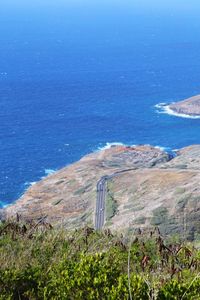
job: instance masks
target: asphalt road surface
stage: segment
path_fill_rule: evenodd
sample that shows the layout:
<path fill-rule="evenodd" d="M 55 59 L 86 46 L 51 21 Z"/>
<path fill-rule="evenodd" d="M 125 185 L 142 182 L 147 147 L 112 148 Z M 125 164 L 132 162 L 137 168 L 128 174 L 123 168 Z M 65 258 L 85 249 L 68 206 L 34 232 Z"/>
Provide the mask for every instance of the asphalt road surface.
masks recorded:
<path fill-rule="evenodd" d="M 118 176 L 123 173 L 137 169 L 135 168 L 130 168 L 132 169 L 121 170 L 123 171 L 116 172 L 110 175 L 104 176 L 97 182 L 97 196 L 96 203 L 95 222 L 95 228 L 96 230 L 100 230 L 103 228 L 105 220 L 105 204 L 107 189 L 107 181 L 113 178 L 114 177 Z"/>
<path fill-rule="evenodd" d="M 97 186 L 97 195 L 96 206 L 95 223 L 95 228 L 96 230 L 100 230 L 103 227 L 105 219 L 105 201 L 107 189 L 107 181 L 106 177 L 103 177 L 98 181 Z"/>

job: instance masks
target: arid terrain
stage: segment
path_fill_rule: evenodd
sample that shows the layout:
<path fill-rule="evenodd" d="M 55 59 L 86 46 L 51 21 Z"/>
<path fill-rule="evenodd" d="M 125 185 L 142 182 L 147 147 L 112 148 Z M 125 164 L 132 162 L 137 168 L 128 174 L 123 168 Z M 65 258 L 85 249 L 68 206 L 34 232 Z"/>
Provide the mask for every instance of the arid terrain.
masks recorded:
<path fill-rule="evenodd" d="M 200 144 L 181 149 L 174 158 L 157 148 L 146 145 L 144 146 L 130 147 L 116 146 L 85 156 L 81 160 L 50 175 L 29 188 L 21 198 L 14 204 L 6 208 L 1 214 L 8 217 L 15 217 L 17 212 L 22 218 L 37 220 L 42 217 L 52 224 L 69 228 L 75 228 L 85 225 L 93 226 L 95 214 L 96 188 L 97 181 L 104 175 L 109 175 L 121 170 L 132 169 L 117 176 L 108 181 L 107 185 L 106 208 L 106 220 L 105 227 L 113 230 L 130 232 L 141 229 L 146 230 L 152 229 L 158 226 L 164 235 L 181 233 L 191 240 L 198 237 L 200 230 L 200 158 Z"/>
<path fill-rule="evenodd" d="M 170 109 L 179 114 L 184 114 L 194 116 L 200 116 L 200 95 L 198 95 L 175 103 L 173 103 L 170 105 L 169 106 Z"/>

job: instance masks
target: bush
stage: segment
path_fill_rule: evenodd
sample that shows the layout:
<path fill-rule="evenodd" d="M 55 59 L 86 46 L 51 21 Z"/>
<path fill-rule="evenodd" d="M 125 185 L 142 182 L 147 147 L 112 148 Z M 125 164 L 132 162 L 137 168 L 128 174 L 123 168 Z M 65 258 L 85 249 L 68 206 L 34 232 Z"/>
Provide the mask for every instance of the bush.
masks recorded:
<path fill-rule="evenodd" d="M 154 299 L 161 300 L 175 300 L 200 299 L 200 251 L 189 245 L 182 245 L 175 242 L 168 244 L 160 237 L 158 232 L 156 237 L 152 232 L 150 239 L 140 234 L 133 242 L 127 241 L 122 237 L 115 236 L 108 230 L 104 232 L 96 232 L 91 228 L 85 228 L 71 232 L 60 230 L 50 230 L 35 232 L 31 229 L 31 235 L 28 227 L 26 233 L 20 230 L 21 226 L 7 226 L 1 228 L 0 247 L 0 300 L 7 300 L 37 300 L 43 299 L 62 300 L 91 300 L 95 299 L 116 300 L 130 299 L 130 294 L 134 300 Z M 130 257 L 129 272 L 130 276 L 128 279 L 128 257 Z"/>
<path fill-rule="evenodd" d="M 0 299 L 39 299 L 41 295 L 42 291 L 44 287 L 44 275 L 41 269 L 37 267 L 28 267 L 24 270 L 15 270 L 15 269 L 0 271 Z"/>
<path fill-rule="evenodd" d="M 190 284 L 190 282 L 184 283 L 180 283 L 176 280 L 173 280 L 168 283 L 165 285 L 163 287 L 159 292 L 158 296 L 158 300 L 192 300 L 192 299 L 196 300 L 200 299 L 200 278 L 198 277 L 199 278 L 194 278 Z"/>

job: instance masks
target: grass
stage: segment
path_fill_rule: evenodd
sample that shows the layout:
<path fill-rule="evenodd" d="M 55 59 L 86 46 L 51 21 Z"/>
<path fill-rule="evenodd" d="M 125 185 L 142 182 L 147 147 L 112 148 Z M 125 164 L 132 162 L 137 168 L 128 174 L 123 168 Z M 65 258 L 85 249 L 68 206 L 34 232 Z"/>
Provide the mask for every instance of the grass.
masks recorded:
<path fill-rule="evenodd" d="M 0 299 L 12 299 L 16 300 L 21 299 L 109 299 L 152 299 L 164 300 L 177 299 L 181 300 L 200 299 L 200 250 L 196 249 L 193 244 L 182 244 L 176 240 L 164 241 L 158 229 L 146 236 L 141 232 L 136 236 L 131 235 L 130 239 L 111 233 L 108 229 L 101 232 L 95 232 L 92 228 L 86 227 L 78 230 L 70 231 L 63 229 L 55 229 L 47 223 L 17 223 L 11 222 L 0 225 Z"/>
<path fill-rule="evenodd" d="M 52 205 L 56 206 L 56 205 L 60 204 L 63 200 L 64 199 L 59 199 L 57 200 L 53 202 L 52 201 Z"/>
<path fill-rule="evenodd" d="M 177 206 L 177 208 L 180 210 L 178 211 L 182 211 L 186 206 L 189 200 L 191 199 L 192 195 L 190 194 L 186 194 L 184 195 L 178 199 Z"/>
<path fill-rule="evenodd" d="M 159 207 L 153 211 L 153 216 L 151 220 L 151 225 L 153 225 L 157 226 L 161 224 L 161 223 L 165 223 L 167 220 L 168 216 L 168 212 L 167 208 L 163 207 Z"/>
<path fill-rule="evenodd" d="M 175 189 L 175 193 L 173 194 L 177 195 L 182 194 L 186 192 L 186 189 L 183 187 L 178 187 Z"/>
<path fill-rule="evenodd" d="M 117 211 L 117 203 L 114 197 L 113 188 L 113 183 L 112 181 L 108 181 L 107 186 L 107 193 L 105 202 L 106 216 L 106 221 L 110 221 L 113 218 Z"/>
<path fill-rule="evenodd" d="M 89 184 L 84 187 L 79 188 L 79 189 L 74 192 L 74 195 L 81 195 L 88 191 L 88 190 L 92 185 L 93 184 Z"/>
<path fill-rule="evenodd" d="M 144 216 L 140 216 L 142 217 L 139 217 L 136 219 L 134 221 L 135 224 L 142 224 L 140 225 L 145 224 L 146 220 L 146 217 Z"/>

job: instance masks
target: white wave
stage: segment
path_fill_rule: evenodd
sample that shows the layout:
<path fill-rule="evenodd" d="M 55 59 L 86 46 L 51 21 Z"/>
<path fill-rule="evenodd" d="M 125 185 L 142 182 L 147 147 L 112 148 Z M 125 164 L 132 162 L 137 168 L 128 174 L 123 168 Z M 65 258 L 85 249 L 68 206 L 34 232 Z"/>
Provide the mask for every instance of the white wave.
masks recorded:
<path fill-rule="evenodd" d="M 107 142 L 106 145 L 98 147 L 97 151 L 101 150 L 105 150 L 109 149 L 114 146 L 129 146 L 120 142 L 113 142 L 111 143 Z"/>
<path fill-rule="evenodd" d="M 169 147 L 158 146 L 154 146 L 154 148 L 159 149 L 162 151 L 171 155 L 174 157 L 177 156 L 177 150 L 175 150 Z"/>
<path fill-rule="evenodd" d="M 26 188 L 26 190 L 31 186 L 35 185 L 38 181 L 43 179 L 47 176 L 52 174 L 56 172 L 55 170 L 51 169 L 45 169 L 45 176 L 39 177 L 41 178 L 37 181 L 30 182 L 28 181 L 24 183 L 24 185 Z"/>
<path fill-rule="evenodd" d="M 110 143 L 107 142 L 105 146 L 101 147 L 100 147 L 95 151 L 100 151 L 104 150 L 109 149 L 113 146 L 117 146 L 132 147 L 137 147 L 137 145 L 135 144 L 125 144 L 120 142 L 116 142 Z M 161 146 L 157 145 L 156 146 L 152 145 L 149 144 L 149 146 L 151 146 L 157 149 L 159 149 L 164 152 L 171 154 L 172 156 L 176 156 L 176 153 L 172 148 L 168 147 Z M 143 145 L 147 145 L 148 144 L 143 144 Z"/>
<path fill-rule="evenodd" d="M 24 186 L 25 185 L 27 187 L 32 186 L 36 184 L 36 182 L 25 182 Z"/>
<path fill-rule="evenodd" d="M 170 109 L 169 105 L 168 105 L 165 103 L 160 103 L 155 105 L 155 108 L 157 108 L 156 112 L 160 114 L 166 114 L 178 117 L 192 119 L 200 119 L 200 116 L 189 115 L 185 114 L 179 113 L 176 112 L 171 109 Z"/>
<path fill-rule="evenodd" d="M 47 176 L 52 174 L 56 172 L 55 170 L 51 169 L 45 169 L 45 175 L 47 175 Z"/>
<path fill-rule="evenodd" d="M 159 145 L 153 147 L 155 148 L 165 152 L 171 151 L 171 148 L 167 147 L 157 146 Z"/>
<path fill-rule="evenodd" d="M 136 147 L 139 145 L 133 144 L 126 144 L 119 142 L 115 142 L 111 143 L 107 142 L 105 146 L 101 147 L 98 147 L 98 150 L 96 151 L 109 149 L 114 146 L 118 146 L 131 147 Z M 151 146 L 155 148 L 160 149 L 162 151 L 169 152 L 167 151 L 171 151 L 173 150 L 169 147 L 165 147 L 157 145 L 156 146 L 152 145 L 148 145 L 150 146 Z M 139 144 L 142 145 L 146 145 L 148 144 Z"/>
<path fill-rule="evenodd" d="M 159 109 L 163 107 L 163 106 L 167 106 L 167 103 L 163 102 L 161 103 L 159 103 L 155 105 L 155 108 L 159 108 Z"/>
<path fill-rule="evenodd" d="M 6 204 L 2 201 L 0 201 L 0 209 L 6 208 L 8 205 L 9 204 Z"/>

